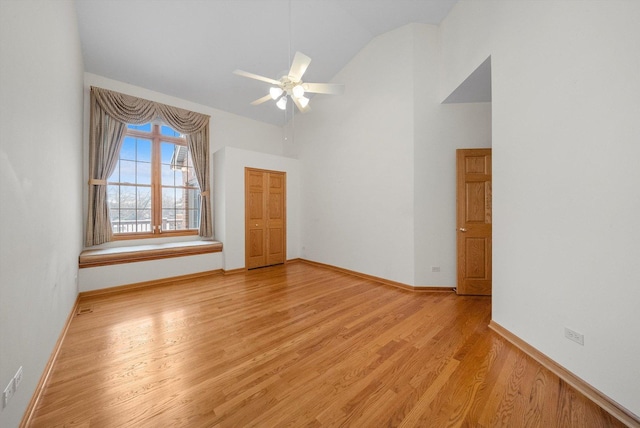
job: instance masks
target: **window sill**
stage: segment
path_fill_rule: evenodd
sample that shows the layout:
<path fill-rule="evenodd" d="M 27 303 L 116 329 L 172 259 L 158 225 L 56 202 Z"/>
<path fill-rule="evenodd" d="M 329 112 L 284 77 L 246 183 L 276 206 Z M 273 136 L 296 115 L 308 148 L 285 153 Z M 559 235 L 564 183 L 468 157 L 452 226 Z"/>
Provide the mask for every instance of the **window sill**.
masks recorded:
<path fill-rule="evenodd" d="M 190 241 L 186 242 L 177 242 L 158 244 L 142 245 L 111 248 L 90 250 L 86 250 L 81 253 L 79 257 L 79 268 L 85 268 L 154 260 L 166 258 L 178 257 L 220 252 L 222 251 L 222 243 L 217 241 Z"/>

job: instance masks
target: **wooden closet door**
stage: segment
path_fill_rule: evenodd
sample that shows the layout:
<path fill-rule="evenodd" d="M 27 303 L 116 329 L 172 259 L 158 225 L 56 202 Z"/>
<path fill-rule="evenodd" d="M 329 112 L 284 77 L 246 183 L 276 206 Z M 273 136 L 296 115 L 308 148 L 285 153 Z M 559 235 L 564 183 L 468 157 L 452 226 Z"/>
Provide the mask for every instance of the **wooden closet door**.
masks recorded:
<path fill-rule="evenodd" d="M 245 241 L 246 267 L 249 269 L 257 267 L 266 266 L 266 255 L 265 251 L 266 243 L 266 211 L 264 202 L 267 185 L 266 181 L 267 176 L 261 171 L 245 168 Z"/>
<path fill-rule="evenodd" d="M 284 263 L 286 258 L 285 245 L 285 174 L 278 172 L 267 172 L 267 176 L 268 192 L 266 196 L 267 200 L 267 222 L 266 265 L 280 264 Z"/>
<path fill-rule="evenodd" d="M 249 168 L 245 168 L 245 251 L 246 265 L 248 269 L 284 263 L 286 259 L 286 176 L 284 172 L 268 171 Z"/>

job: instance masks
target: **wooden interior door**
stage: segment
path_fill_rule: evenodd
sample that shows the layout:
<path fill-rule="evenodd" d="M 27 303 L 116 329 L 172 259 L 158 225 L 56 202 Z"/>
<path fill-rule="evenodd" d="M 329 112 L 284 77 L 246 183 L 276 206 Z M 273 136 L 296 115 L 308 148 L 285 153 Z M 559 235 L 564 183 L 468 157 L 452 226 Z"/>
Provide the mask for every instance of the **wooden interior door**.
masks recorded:
<path fill-rule="evenodd" d="M 245 168 L 245 251 L 246 267 L 250 269 L 284 263 L 286 259 L 286 174 L 282 172 Z"/>
<path fill-rule="evenodd" d="M 492 230 L 491 149 L 460 149 L 456 151 L 457 159 L 457 293 L 464 295 L 491 295 L 492 289 Z"/>

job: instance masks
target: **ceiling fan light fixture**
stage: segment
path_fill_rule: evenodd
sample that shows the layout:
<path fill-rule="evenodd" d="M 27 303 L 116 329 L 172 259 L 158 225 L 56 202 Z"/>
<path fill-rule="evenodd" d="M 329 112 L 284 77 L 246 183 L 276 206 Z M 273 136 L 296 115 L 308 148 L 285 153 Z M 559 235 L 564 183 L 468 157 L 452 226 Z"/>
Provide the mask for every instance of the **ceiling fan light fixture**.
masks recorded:
<path fill-rule="evenodd" d="M 274 100 L 278 99 L 282 94 L 284 92 L 282 88 L 276 87 L 271 87 L 269 91 L 271 98 Z"/>
<path fill-rule="evenodd" d="M 292 90 L 293 94 L 296 98 L 301 99 L 303 96 L 304 98 L 305 91 L 302 85 L 301 84 L 297 84 L 299 85 L 294 86 Z"/>
<path fill-rule="evenodd" d="M 284 110 L 286 109 L 287 102 L 287 98 L 286 96 L 282 96 L 276 103 L 276 104 L 279 109 Z"/>
<path fill-rule="evenodd" d="M 336 95 L 344 93 L 344 85 L 331 83 L 315 83 L 303 82 L 302 78 L 312 59 L 300 52 L 296 52 L 293 58 L 288 74 L 283 75 L 279 81 L 274 79 L 236 69 L 233 73 L 237 75 L 261 81 L 270 84 L 269 93 L 251 103 L 251 105 L 259 105 L 273 99 L 279 109 L 286 111 L 289 96 L 295 105 L 303 114 L 310 110 L 309 105 L 310 99 L 304 96 L 308 93 L 315 94 L 325 94 Z"/>

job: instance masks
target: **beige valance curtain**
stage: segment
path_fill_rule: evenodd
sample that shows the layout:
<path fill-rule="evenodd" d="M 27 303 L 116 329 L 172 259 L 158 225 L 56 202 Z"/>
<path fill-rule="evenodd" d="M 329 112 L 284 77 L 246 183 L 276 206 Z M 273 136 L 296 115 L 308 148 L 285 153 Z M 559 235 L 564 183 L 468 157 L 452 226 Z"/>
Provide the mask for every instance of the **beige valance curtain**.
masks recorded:
<path fill-rule="evenodd" d="M 199 234 L 204 237 L 213 238 L 213 224 L 209 178 L 209 116 L 96 87 L 91 87 L 91 107 L 89 149 L 89 201 L 86 238 L 85 242 L 87 246 L 97 245 L 112 240 L 112 235 L 106 193 L 106 181 L 115 168 L 122 143 L 127 124 L 142 124 L 150 122 L 158 118 L 179 132 L 186 135 L 201 193 L 201 213 Z"/>
<path fill-rule="evenodd" d="M 132 96 L 96 87 L 92 87 L 91 92 L 99 106 L 107 114 L 118 121 L 130 124 L 143 124 L 159 118 L 163 121 L 182 134 L 192 134 L 201 130 L 209 124 L 209 116 L 139 98 Z"/>

